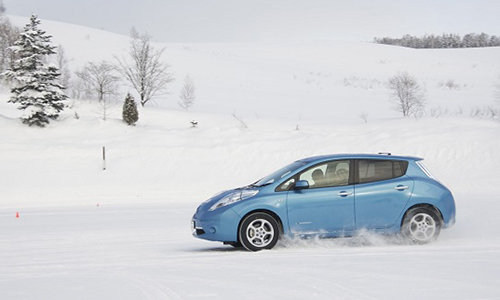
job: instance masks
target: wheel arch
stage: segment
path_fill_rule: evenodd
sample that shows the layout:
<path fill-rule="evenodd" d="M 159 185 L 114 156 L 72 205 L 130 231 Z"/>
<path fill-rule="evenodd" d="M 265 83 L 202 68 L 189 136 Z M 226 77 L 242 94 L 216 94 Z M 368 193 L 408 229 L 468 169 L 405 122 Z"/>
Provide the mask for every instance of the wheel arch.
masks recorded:
<path fill-rule="evenodd" d="M 257 209 L 249 212 L 244 215 L 240 220 L 238 224 L 237 231 L 237 241 L 239 241 L 239 234 L 241 226 L 244 220 L 250 215 L 256 213 L 265 213 L 269 215 L 274 218 L 277 222 L 279 227 L 279 233 L 281 237 L 284 233 L 284 228 L 283 223 L 279 215 L 274 212 L 270 210 L 264 209 Z"/>
<path fill-rule="evenodd" d="M 415 208 L 426 208 L 434 211 L 437 215 L 439 219 L 439 225 L 442 226 L 443 226 L 444 222 L 444 219 L 442 214 L 440 210 L 435 206 L 431 204 L 425 203 L 421 203 L 413 205 L 407 209 L 406 210 L 401 219 L 400 224 L 400 228 L 402 227 L 407 214 L 408 214 L 409 211 Z"/>

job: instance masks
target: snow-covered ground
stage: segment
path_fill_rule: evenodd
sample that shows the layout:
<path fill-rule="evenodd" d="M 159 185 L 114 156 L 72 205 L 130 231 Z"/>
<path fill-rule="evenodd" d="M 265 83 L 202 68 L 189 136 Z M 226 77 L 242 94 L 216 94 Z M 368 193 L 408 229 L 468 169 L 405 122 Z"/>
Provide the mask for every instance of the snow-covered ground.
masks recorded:
<path fill-rule="evenodd" d="M 194 239 L 190 236 L 189 219 L 196 204 L 115 205 L 33 208 L 24 210 L 17 220 L 11 212 L 0 211 L 0 224 L 2 231 L 0 238 L 0 299 L 257 299 L 499 299 L 500 293 L 498 272 L 500 266 L 499 222 L 494 213 L 479 208 L 480 216 L 469 210 L 473 205 L 465 205 L 462 200 L 458 222 L 455 228 L 443 231 L 439 240 L 431 245 L 419 246 L 399 245 L 375 236 L 346 239 L 286 241 L 271 251 L 252 253 L 219 244 Z M 497 206 L 497 195 L 473 194 L 473 198 L 484 206 Z M 469 199 L 468 195 L 458 193 L 459 200 Z"/>
<path fill-rule="evenodd" d="M 60 120 L 43 129 L 26 127 L 18 119 L 19 113 L 12 104 L 7 104 L 8 89 L 0 95 L 0 299 L 229 299 L 233 298 L 294 299 L 500 299 L 500 219 L 496 216 L 499 209 L 500 123 L 495 119 L 469 117 L 470 109 L 494 104 L 492 91 L 500 73 L 500 49 L 414 50 L 354 42 L 289 43 L 276 44 L 167 44 L 166 58 L 177 78 L 168 97 L 140 110 L 140 119 L 136 127 L 127 126 L 120 120 L 121 106 L 117 104 L 107 122 L 100 119 L 98 105 L 89 101 L 76 101 Z M 283 241 L 275 250 L 251 253 L 192 238 L 190 230 L 190 219 L 197 205 L 218 191 L 247 184 L 296 159 L 319 154 L 353 152 L 375 153 L 380 151 L 424 157 L 426 164 L 436 176 L 454 192 L 457 203 L 457 225 L 444 231 L 437 242 L 423 246 L 406 246 L 371 235 L 348 239 Z M 110 59 L 128 46 L 127 38 L 102 31 L 42 20 L 42 27 L 64 46 L 75 70 L 88 61 Z M 391 109 L 385 82 L 398 71 L 407 71 L 415 76 L 427 90 L 427 115 L 419 119 L 404 119 Z M 184 74 L 191 74 L 197 87 L 197 100 L 191 112 L 182 111 L 176 105 Z M 102 170 L 102 146 L 106 148 L 106 171 Z M 442 87 L 450 79 L 458 86 L 453 89 Z M 359 116 L 363 111 L 369 116 L 366 124 Z M 191 128 L 190 120 L 198 121 L 199 127 Z M 234 112 L 248 127 L 233 117 Z M 13 18 L 22 25 L 26 20 Z"/>

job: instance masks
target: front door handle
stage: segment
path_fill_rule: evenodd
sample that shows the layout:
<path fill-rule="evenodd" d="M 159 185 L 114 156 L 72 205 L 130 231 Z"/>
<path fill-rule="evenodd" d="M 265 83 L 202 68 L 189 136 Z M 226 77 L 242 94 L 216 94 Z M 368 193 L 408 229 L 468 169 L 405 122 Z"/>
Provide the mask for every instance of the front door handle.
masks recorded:
<path fill-rule="evenodd" d="M 393 188 L 396 190 L 401 191 L 402 191 L 409 188 L 409 186 L 399 185 Z"/>
<path fill-rule="evenodd" d="M 349 192 L 343 191 L 339 193 L 338 196 L 342 197 L 346 197 L 347 196 L 352 195 L 352 192 Z"/>

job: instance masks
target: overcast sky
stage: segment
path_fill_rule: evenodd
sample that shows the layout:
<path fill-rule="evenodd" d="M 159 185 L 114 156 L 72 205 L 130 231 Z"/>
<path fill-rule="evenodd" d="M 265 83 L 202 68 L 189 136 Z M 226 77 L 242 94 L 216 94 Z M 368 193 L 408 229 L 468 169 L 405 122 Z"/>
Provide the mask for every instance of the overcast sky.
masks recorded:
<path fill-rule="evenodd" d="M 127 35 L 133 25 L 141 33 L 148 32 L 155 40 L 163 42 L 244 42 L 300 39 L 334 39 L 364 41 L 370 41 L 375 37 L 389 36 L 400 37 L 407 33 L 417 35 L 427 34 L 485 32 L 491 35 L 500 35 L 500 0 L 3 0 L 8 14 L 22 16 L 36 14 L 42 19 L 60 21 L 102 29 Z"/>

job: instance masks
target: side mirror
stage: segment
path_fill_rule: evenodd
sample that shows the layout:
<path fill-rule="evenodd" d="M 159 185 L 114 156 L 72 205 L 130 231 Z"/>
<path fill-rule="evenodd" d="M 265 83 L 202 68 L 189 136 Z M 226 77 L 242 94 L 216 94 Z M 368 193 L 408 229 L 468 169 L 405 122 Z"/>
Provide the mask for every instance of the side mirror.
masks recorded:
<path fill-rule="evenodd" d="M 308 189 L 309 188 L 309 184 L 307 180 L 300 180 L 295 184 L 294 188 L 295 190 L 299 190 Z"/>

